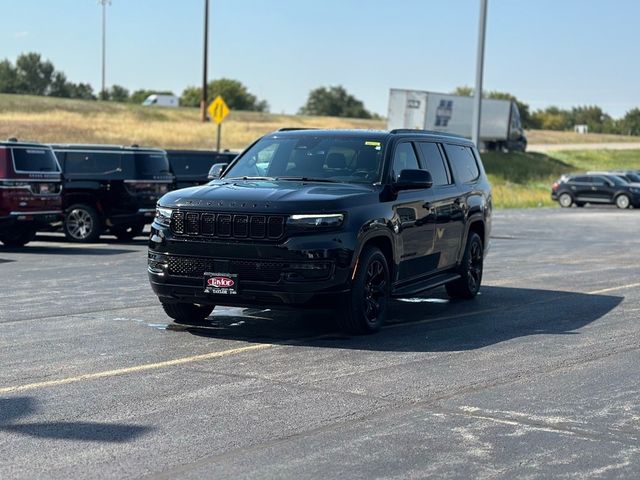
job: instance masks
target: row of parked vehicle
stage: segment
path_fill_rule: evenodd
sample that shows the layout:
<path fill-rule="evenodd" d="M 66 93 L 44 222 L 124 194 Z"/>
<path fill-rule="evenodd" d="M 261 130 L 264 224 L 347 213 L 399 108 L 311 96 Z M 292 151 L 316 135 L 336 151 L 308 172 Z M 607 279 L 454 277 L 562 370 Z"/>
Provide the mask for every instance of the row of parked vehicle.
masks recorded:
<path fill-rule="evenodd" d="M 588 204 L 608 204 L 615 205 L 622 210 L 631 207 L 640 208 L 640 171 L 621 171 L 598 171 L 575 174 L 564 175 L 552 185 L 551 198 L 559 203 L 561 207 L 567 208 L 573 206 L 582 207 Z"/>
<path fill-rule="evenodd" d="M 47 145 L 10 139 L 0 143 L 0 242 L 7 246 L 16 247 L 24 245 L 33 239 L 37 231 L 62 229 L 67 239 L 74 242 L 94 242 L 103 233 L 109 232 L 121 240 L 128 240 L 141 233 L 145 225 L 153 221 L 157 200 L 169 190 L 207 183 L 209 170 L 215 164 L 227 164 L 238 154 L 230 151 L 165 150 L 132 146 L 63 144 Z"/>

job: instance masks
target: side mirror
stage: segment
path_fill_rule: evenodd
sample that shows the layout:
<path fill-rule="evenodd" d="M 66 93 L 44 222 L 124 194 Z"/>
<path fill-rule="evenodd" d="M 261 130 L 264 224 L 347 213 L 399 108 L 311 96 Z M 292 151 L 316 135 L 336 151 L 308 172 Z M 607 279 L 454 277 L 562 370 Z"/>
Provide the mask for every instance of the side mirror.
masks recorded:
<path fill-rule="evenodd" d="M 432 187 L 433 181 L 431 174 L 427 170 L 411 169 L 406 169 L 401 171 L 398 180 L 392 185 L 396 191 L 418 189 L 427 189 Z"/>
<path fill-rule="evenodd" d="M 222 174 L 228 165 L 228 163 L 217 163 L 213 165 L 212 165 L 207 176 L 208 180 L 215 180 L 219 178 Z"/>

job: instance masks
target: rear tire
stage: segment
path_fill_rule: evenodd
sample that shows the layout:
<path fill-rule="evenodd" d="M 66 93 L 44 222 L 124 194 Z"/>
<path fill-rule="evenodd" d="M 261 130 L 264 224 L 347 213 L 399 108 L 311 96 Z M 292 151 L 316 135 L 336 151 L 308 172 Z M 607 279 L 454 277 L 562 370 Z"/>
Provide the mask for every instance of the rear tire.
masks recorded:
<path fill-rule="evenodd" d="M 571 207 L 573 203 L 573 199 L 571 195 L 567 193 L 563 193 L 558 197 L 558 201 L 561 207 L 566 208 L 567 208 Z"/>
<path fill-rule="evenodd" d="M 615 199 L 615 203 L 617 208 L 622 209 L 628 209 L 631 203 L 629 196 L 625 194 L 619 194 Z"/>
<path fill-rule="evenodd" d="M 379 331 L 385 322 L 390 294 L 390 274 L 386 258 L 378 248 L 366 245 L 359 258 L 356 273 L 345 305 L 339 309 L 337 320 L 340 329 L 348 333 L 361 334 L 369 334 Z"/>
<path fill-rule="evenodd" d="M 474 232 L 470 232 L 464 254 L 459 271 L 461 278 L 445 285 L 446 291 L 450 297 L 460 299 L 471 299 L 475 297 L 480 289 L 483 271 L 483 256 L 484 256 L 482 240 L 478 234 Z"/>
<path fill-rule="evenodd" d="M 31 241 L 35 238 L 36 232 L 35 228 L 31 227 L 26 227 L 22 228 L 18 227 L 13 231 L 4 233 L 0 238 L 0 242 L 2 242 L 5 246 L 10 247 L 22 247 Z"/>
<path fill-rule="evenodd" d="M 98 240 L 102 231 L 102 221 L 95 208 L 84 204 L 74 204 L 66 210 L 63 227 L 65 236 L 69 241 L 79 243 L 90 243 Z"/>
<path fill-rule="evenodd" d="M 188 303 L 162 303 L 162 307 L 167 315 L 174 320 L 180 323 L 186 323 L 201 322 L 209 316 L 215 307 L 212 305 L 200 305 Z"/>

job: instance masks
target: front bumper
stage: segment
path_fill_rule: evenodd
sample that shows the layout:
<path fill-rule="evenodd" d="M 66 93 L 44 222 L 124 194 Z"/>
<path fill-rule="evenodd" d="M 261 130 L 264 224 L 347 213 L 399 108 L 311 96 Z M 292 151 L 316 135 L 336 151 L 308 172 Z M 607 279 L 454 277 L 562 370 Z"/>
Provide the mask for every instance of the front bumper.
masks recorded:
<path fill-rule="evenodd" d="M 332 307 L 341 304 L 350 290 L 353 267 L 353 247 L 348 243 L 350 235 L 338 232 L 288 238 L 280 242 L 198 241 L 173 237 L 167 229 L 157 228 L 154 222 L 151 229 L 149 244 L 148 273 L 151 286 L 162 302 L 179 302 L 249 307 L 256 306 Z M 238 294 L 209 294 L 204 291 L 204 272 L 238 274 Z"/>

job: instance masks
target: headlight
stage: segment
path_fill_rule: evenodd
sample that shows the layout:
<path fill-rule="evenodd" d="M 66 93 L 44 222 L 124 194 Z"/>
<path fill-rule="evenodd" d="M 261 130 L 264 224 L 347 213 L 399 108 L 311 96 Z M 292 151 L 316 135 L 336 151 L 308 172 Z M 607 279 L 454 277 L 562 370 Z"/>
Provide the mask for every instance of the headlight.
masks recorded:
<path fill-rule="evenodd" d="M 344 218 L 344 214 L 298 214 L 294 215 L 291 215 L 288 220 L 288 224 L 295 227 L 310 228 L 336 228 L 342 225 Z"/>
<path fill-rule="evenodd" d="M 157 205 L 156 210 L 155 222 L 165 227 L 169 227 L 171 222 L 172 209 L 164 207 L 158 206 Z"/>

